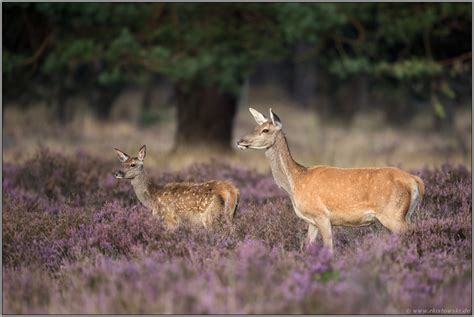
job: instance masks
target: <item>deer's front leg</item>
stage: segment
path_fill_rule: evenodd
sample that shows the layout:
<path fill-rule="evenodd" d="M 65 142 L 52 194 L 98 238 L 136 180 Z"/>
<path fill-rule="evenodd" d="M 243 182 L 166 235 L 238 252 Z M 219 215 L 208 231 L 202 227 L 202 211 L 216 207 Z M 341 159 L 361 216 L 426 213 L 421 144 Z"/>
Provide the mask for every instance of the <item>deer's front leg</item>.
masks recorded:
<path fill-rule="evenodd" d="M 333 248 L 332 229 L 330 219 L 327 217 L 318 217 L 315 221 L 317 229 L 321 232 L 321 234 L 323 241 L 324 246 L 328 247 L 329 250 L 332 255 L 333 253 Z"/>
<path fill-rule="evenodd" d="M 308 230 L 306 240 L 306 248 L 310 246 L 310 244 L 314 242 L 317 237 L 318 233 L 318 229 L 315 225 L 311 224 L 308 225 Z"/>

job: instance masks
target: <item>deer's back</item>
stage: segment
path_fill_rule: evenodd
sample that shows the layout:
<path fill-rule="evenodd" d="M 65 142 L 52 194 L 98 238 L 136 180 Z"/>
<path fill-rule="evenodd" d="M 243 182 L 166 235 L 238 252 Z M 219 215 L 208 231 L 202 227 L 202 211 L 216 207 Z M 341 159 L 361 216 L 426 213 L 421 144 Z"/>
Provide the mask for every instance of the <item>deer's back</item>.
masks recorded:
<path fill-rule="evenodd" d="M 299 180 L 296 184 L 296 196 L 297 200 L 302 201 L 314 206 L 318 204 L 323 204 L 327 207 L 334 210 L 353 210 L 377 208 L 377 205 L 384 205 L 392 196 L 393 191 L 400 190 L 405 190 L 409 191 L 414 181 L 414 176 L 397 168 L 391 167 L 369 168 L 342 168 L 326 166 L 316 166 L 308 169 L 300 175 Z"/>
<path fill-rule="evenodd" d="M 160 188 L 156 189 L 155 193 L 153 194 L 155 202 L 161 207 L 179 213 L 197 214 L 205 212 L 208 206 L 215 201 L 217 192 L 215 180 L 204 183 L 169 183 Z"/>

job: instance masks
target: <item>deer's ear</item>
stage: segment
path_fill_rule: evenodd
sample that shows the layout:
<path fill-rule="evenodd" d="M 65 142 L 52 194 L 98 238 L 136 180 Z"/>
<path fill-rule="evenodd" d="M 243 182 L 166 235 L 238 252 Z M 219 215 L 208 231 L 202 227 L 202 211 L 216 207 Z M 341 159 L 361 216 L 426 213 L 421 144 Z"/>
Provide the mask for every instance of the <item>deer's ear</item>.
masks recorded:
<path fill-rule="evenodd" d="M 138 155 L 138 159 L 141 161 L 143 161 L 146 155 L 146 145 L 143 145 L 140 149 Z"/>
<path fill-rule="evenodd" d="M 129 156 L 125 153 L 122 151 L 115 148 L 114 149 L 117 154 L 120 161 L 123 162 L 127 161 L 129 158 Z"/>
<path fill-rule="evenodd" d="M 280 118 L 273 112 L 271 108 L 270 109 L 270 117 L 273 125 L 279 129 L 283 128 L 282 127 L 282 124 Z"/>
<path fill-rule="evenodd" d="M 267 119 L 263 114 L 256 110 L 252 108 L 249 108 L 250 113 L 251 113 L 255 120 L 258 125 L 260 125 L 266 122 L 267 120 Z"/>

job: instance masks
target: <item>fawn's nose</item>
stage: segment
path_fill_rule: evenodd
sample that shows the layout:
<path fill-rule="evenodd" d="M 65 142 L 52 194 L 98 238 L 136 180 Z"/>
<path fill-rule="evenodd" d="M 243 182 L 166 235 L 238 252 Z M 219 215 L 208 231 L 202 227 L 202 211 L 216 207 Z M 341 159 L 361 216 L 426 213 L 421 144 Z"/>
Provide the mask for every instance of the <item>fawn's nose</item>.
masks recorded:
<path fill-rule="evenodd" d="M 124 173 L 122 171 L 118 171 L 114 173 L 115 178 L 122 178 L 124 177 Z"/>

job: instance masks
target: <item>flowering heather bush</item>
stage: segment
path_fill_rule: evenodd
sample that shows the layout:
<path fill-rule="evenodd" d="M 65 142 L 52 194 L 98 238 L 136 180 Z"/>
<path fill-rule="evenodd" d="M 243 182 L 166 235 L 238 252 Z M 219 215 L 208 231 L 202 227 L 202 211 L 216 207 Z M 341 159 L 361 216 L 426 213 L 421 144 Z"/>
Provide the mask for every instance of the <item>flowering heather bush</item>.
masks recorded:
<path fill-rule="evenodd" d="M 421 310 L 439 309 L 460 313 L 471 313 L 471 172 L 464 167 L 445 164 L 439 169 L 422 169 L 413 172 L 423 178 L 427 189 L 424 202 L 414 215 L 414 223 L 406 233 L 400 236 L 392 235 L 379 224 L 362 228 L 334 227 L 335 255 L 332 259 L 319 240 L 303 253 L 299 248 L 308 228 L 295 215 L 286 194 L 277 188 L 270 174 L 264 175 L 239 167 L 232 167 L 218 163 L 194 165 L 178 173 L 155 170 L 149 171 L 159 184 L 174 181 L 202 181 L 212 179 L 232 180 L 241 190 L 241 201 L 233 223 L 220 219 L 218 224 L 209 230 L 183 225 L 173 230 L 166 230 L 161 221 L 152 217 L 150 212 L 139 204 L 129 183 L 115 180 L 111 174 L 117 167 L 114 156 L 107 162 L 79 153 L 74 157 L 66 157 L 42 148 L 32 160 L 22 165 L 3 164 L 3 313 L 343 313 L 415 313 Z"/>

